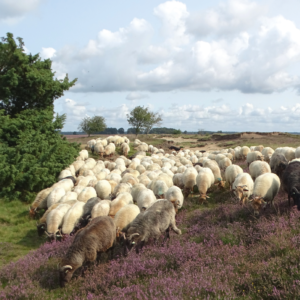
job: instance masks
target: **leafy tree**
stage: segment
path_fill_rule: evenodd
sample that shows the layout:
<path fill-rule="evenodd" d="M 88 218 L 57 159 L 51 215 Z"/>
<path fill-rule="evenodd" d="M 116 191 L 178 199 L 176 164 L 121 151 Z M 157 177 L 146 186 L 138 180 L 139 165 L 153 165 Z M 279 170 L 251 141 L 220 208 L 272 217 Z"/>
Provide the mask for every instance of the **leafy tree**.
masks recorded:
<path fill-rule="evenodd" d="M 125 132 L 124 128 L 119 128 L 118 131 L 119 134 L 124 134 Z"/>
<path fill-rule="evenodd" d="M 148 135 L 150 131 L 154 125 L 156 125 L 160 126 L 162 122 L 162 115 L 158 113 L 150 112 L 148 113 L 150 113 L 150 117 L 146 123 L 145 127 L 146 131 L 146 132 Z"/>
<path fill-rule="evenodd" d="M 7 33 L 7 37 L 2 37 L 2 42 L 0 42 L 0 109 L 4 109 L 4 114 L 14 116 L 22 111 L 26 109 L 44 109 L 49 107 L 53 107 L 54 100 L 62 96 L 63 92 L 67 90 L 75 84 L 76 79 L 70 82 L 67 74 L 63 80 L 53 79 L 55 74 L 51 69 L 52 64 L 51 59 L 41 60 L 38 53 L 34 55 L 24 53 L 24 43 L 21 38 L 17 38 L 18 44 L 15 41 L 12 33 Z"/>
<path fill-rule="evenodd" d="M 117 134 L 118 132 L 117 128 L 113 128 L 109 127 L 105 129 L 105 130 L 99 133 L 103 134 Z"/>
<path fill-rule="evenodd" d="M 163 120 L 162 119 L 160 114 L 151 112 L 147 107 L 145 108 L 140 106 L 136 106 L 130 113 L 131 114 L 127 114 L 127 120 L 130 125 L 132 125 L 135 130 L 135 134 L 137 135 L 142 132 L 146 131 L 146 133 L 148 133 L 154 125 L 159 123 Z"/>
<path fill-rule="evenodd" d="M 106 128 L 105 119 L 104 117 L 98 116 L 91 117 L 85 116 L 79 125 L 78 128 L 78 130 L 85 132 L 90 136 L 91 133 L 103 132 Z"/>
<path fill-rule="evenodd" d="M 181 130 L 179 128 L 178 130 L 174 130 L 173 133 L 174 134 L 182 134 Z"/>
<path fill-rule="evenodd" d="M 18 198 L 24 201 L 32 200 L 36 192 L 50 186 L 57 181 L 60 171 L 72 163 L 80 150 L 79 144 L 75 143 L 70 143 L 60 135 L 59 130 L 63 127 L 66 117 L 65 115 L 53 117 L 53 111 L 51 106 L 47 109 L 43 110 L 25 110 L 13 117 L 5 115 L 5 111 L 0 110 L 0 122 L 1 126 L 0 133 L 0 197 L 5 197 L 10 199 L 14 199 Z"/>

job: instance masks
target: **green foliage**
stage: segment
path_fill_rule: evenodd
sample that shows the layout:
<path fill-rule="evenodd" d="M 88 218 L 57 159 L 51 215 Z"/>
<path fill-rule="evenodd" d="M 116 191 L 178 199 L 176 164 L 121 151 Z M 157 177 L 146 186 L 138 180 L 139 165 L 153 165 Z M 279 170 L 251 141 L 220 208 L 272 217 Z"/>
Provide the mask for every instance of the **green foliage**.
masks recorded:
<path fill-rule="evenodd" d="M 119 128 L 118 131 L 119 134 L 124 134 L 125 132 L 124 128 Z"/>
<path fill-rule="evenodd" d="M 53 112 L 51 107 L 46 110 L 25 110 L 19 114 L 14 118 L 4 115 L 4 110 L 0 111 L 0 122 L 1 126 L 0 133 L 0 196 L 10 199 L 17 198 L 23 201 L 31 201 L 35 193 L 51 185 L 56 182 L 60 171 L 72 163 L 80 150 L 79 144 L 75 143 L 70 143 L 58 133 L 63 126 L 66 116 L 56 116 L 53 120 Z"/>
<path fill-rule="evenodd" d="M 130 125 L 132 125 L 136 135 L 145 131 L 148 134 L 152 128 L 155 124 L 159 124 L 162 122 L 162 118 L 160 114 L 151 112 L 147 107 L 145 108 L 140 106 L 136 106 L 130 113 L 131 114 L 127 114 L 127 120 Z"/>
<path fill-rule="evenodd" d="M 64 91 L 75 85 L 76 79 L 70 82 L 67 75 L 63 80 L 53 79 L 55 74 L 51 69 L 52 63 L 50 59 L 42 60 L 38 54 L 34 55 L 24 53 L 24 43 L 21 38 L 17 38 L 18 46 L 11 33 L 7 33 L 7 37 L 2 37 L 2 42 L 0 42 L 0 109 L 4 109 L 4 114 L 14 116 L 24 110 L 29 109 L 45 109 L 49 107 L 53 107 L 53 101 L 62 96 Z"/>
<path fill-rule="evenodd" d="M 91 117 L 85 116 L 79 125 L 78 128 L 78 130 L 86 132 L 88 135 L 89 137 L 91 133 L 103 132 L 105 130 L 106 126 L 105 122 L 105 118 L 101 116 L 97 116 Z"/>
<path fill-rule="evenodd" d="M 179 128 L 178 130 L 174 130 L 173 133 L 174 134 L 179 134 L 177 135 L 182 134 L 181 130 Z"/>
<path fill-rule="evenodd" d="M 182 132 L 179 130 L 177 130 L 173 128 L 159 127 L 161 128 L 152 128 L 149 133 L 152 134 L 177 134 Z"/>

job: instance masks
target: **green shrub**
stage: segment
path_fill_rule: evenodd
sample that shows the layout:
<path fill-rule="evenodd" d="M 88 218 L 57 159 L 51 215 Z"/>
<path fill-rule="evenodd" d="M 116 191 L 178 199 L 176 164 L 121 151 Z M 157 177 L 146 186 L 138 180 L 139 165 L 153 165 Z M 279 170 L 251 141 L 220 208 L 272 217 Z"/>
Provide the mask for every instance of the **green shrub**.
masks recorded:
<path fill-rule="evenodd" d="M 53 110 L 50 108 L 45 110 L 25 110 L 18 114 L 13 118 L 9 116 L 5 116 L 3 110 L 0 111 L 0 122 L 1 126 L 0 133 L 0 196 L 9 199 L 18 198 L 23 201 L 31 201 L 37 192 L 51 185 L 56 182 L 60 171 L 72 163 L 80 150 L 79 144 L 75 143 L 70 143 L 59 134 L 58 130 L 62 128 L 65 120 L 65 115 L 53 117 Z"/>

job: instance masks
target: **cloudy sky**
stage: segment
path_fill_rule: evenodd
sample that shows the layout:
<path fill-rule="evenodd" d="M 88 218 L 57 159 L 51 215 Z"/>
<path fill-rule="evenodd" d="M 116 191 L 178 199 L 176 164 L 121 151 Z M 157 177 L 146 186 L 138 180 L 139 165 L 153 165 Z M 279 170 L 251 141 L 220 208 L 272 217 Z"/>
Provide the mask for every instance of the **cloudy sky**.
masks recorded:
<path fill-rule="evenodd" d="M 51 58 L 58 79 L 68 73 L 70 79 L 78 78 L 77 85 L 55 102 L 55 112 L 68 114 L 64 131 L 77 131 L 78 124 L 84 116 L 103 115 L 109 127 L 128 128 L 126 116 L 137 104 L 147 106 L 163 115 L 163 126 L 195 131 L 199 129 L 233 131 L 300 131 L 300 35 L 300 0 L 247 0 L 201 1 L 197 0 L 175 1 L 139 0 L 84 1 L 76 0 L 0 0 L 0 36 L 5 36 L 7 31 L 24 39 L 26 51 L 39 54 L 44 58 Z"/>

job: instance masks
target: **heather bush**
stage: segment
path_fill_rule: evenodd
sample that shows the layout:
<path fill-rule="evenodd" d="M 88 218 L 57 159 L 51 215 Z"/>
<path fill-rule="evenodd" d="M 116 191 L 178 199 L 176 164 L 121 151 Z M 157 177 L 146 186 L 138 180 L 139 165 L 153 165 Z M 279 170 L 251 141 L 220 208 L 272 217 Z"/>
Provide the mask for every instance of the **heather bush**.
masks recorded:
<path fill-rule="evenodd" d="M 171 233 L 171 240 L 163 247 L 149 243 L 138 256 L 133 250 L 126 258 L 117 255 L 112 261 L 103 260 L 81 273 L 80 270 L 65 289 L 59 288 L 57 265 L 72 241 L 72 237 L 63 242 L 47 243 L 18 261 L 7 265 L 0 270 L 2 286 L 0 290 L 0 299 L 89 299 L 247 299 L 295 299 L 300 297 L 300 228 L 299 224 L 300 212 L 288 208 L 285 194 L 281 192 L 276 199 L 276 208 L 268 207 L 258 219 L 254 217 L 251 208 L 231 202 L 227 191 L 214 196 L 215 201 L 223 196 L 228 198 L 214 208 L 198 208 L 192 211 L 187 207 L 195 207 L 196 198 L 189 198 L 185 203 L 185 208 L 176 217 L 178 225 L 183 231 L 181 237 Z"/>

